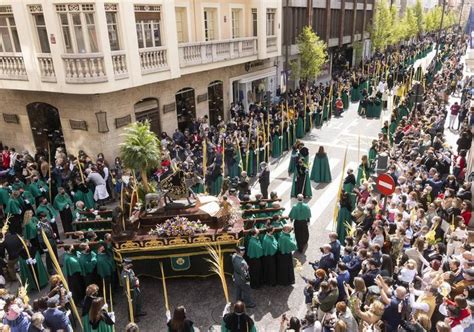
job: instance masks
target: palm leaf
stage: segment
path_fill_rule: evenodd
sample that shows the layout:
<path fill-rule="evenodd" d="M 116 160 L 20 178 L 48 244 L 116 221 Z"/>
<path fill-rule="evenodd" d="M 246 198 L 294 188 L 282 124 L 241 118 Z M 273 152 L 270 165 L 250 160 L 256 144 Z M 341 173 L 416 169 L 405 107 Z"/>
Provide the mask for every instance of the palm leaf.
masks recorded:
<path fill-rule="evenodd" d="M 210 263 L 210 271 L 218 275 L 221 281 L 225 298 L 227 303 L 229 303 L 229 297 L 227 284 L 225 276 L 224 263 L 224 257 L 220 245 L 214 246 L 210 244 L 206 244 L 206 248 L 211 258 L 206 258 L 205 260 Z"/>

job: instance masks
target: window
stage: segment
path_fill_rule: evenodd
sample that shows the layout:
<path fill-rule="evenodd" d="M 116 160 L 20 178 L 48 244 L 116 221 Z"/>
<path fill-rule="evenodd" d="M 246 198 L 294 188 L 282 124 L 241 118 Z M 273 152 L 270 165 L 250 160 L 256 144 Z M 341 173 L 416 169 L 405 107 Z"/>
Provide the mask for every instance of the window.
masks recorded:
<path fill-rule="evenodd" d="M 110 47 L 111 51 L 120 50 L 120 44 L 118 27 L 117 12 L 117 4 L 104 4 L 105 8 L 108 34 Z"/>
<path fill-rule="evenodd" d="M 176 7 L 175 10 L 176 17 L 177 31 L 177 35 L 178 43 L 183 43 L 188 41 L 187 30 L 187 21 L 186 8 L 184 7 Z"/>
<path fill-rule="evenodd" d="M 214 40 L 217 38 L 216 23 L 217 10 L 214 8 L 205 8 L 204 11 L 204 24 L 205 40 L 208 41 Z"/>
<path fill-rule="evenodd" d="M 160 6 L 147 6 L 135 5 L 135 15 L 138 45 L 139 48 L 147 48 L 158 47 L 163 45 L 161 38 L 161 34 L 160 29 L 161 19 Z"/>
<path fill-rule="evenodd" d="M 241 22 L 242 10 L 240 9 L 232 9 L 232 13 L 231 11 L 232 17 L 232 38 L 238 38 L 242 36 L 241 26 L 242 26 Z"/>
<path fill-rule="evenodd" d="M 252 29 L 253 37 L 257 37 L 258 26 L 257 9 L 255 8 L 253 8 L 251 12 L 252 16 Z"/>
<path fill-rule="evenodd" d="M 275 30 L 275 21 L 276 9 L 271 8 L 267 8 L 266 21 L 266 28 L 267 36 L 272 36 L 276 35 Z"/>
<path fill-rule="evenodd" d="M 59 15 L 64 45 L 67 53 L 94 53 L 99 52 L 98 40 L 95 26 L 94 5 L 92 4 L 66 4 L 62 5 L 56 5 L 56 9 Z"/>
<path fill-rule="evenodd" d="M 41 53 L 50 53 L 50 45 L 44 17 L 41 5 L 29 5 L 29 10 L 32 15 L 34 26 L 35 24 L 37 35 L 37 41 L 38 47 Z"/>
<path fill-rule="evenodd" d="M 21 52 L 21 47 L 19 41 L 18 35 L 13 14 L 2 14 L 0 17 L 0 52 Z"/>

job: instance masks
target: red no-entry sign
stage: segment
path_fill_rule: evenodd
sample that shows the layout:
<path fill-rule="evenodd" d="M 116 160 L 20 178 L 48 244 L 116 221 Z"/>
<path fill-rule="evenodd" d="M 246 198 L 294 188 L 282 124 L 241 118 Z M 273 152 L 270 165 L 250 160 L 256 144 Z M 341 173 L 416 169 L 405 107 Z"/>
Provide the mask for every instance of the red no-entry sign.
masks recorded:
<path fill-rule="evenodd" d="M 392 177 L 388 174 L 384 173 L 379 175 L 376 181 L 376 185 L 379 192 L 383 195 L 387 196 L 392 194 L 395 190 L 395 183 Z"/>

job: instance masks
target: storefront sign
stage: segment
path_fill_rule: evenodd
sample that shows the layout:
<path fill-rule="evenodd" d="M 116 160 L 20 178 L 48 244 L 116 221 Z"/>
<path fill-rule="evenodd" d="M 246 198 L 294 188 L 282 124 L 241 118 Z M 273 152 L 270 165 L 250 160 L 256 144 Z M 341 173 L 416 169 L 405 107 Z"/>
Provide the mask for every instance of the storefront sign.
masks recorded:
<path fill-rule="evenodd" d="M 3 117 L 5 122 L 8 123 L 12 123 L 17 124 L 19 123 L 19 119 L 18 115 L 14 114 L 9 114 L 3 113 Z"/>
<path fill-rule="evenodd" d="M 256 67 L 263 66 L 265 62 L 262 60 L 256 60 L 258 61 L 254 61 L 245 63 L 245 69 L 247 72 Z"/>
<path fill-rule="evenodd" d="M 69 121 L 71 129 L 76 130 L 82 130 L 87 131 L 88 129 L 87 122 L 83 120 L 74 120 L 70 119 Z"/>
<path fill-rule="evenodd" d="M 171 103 L 169 104 L 163 105 L 163 113 L 166 113 L 175 111 L 176 107 L 176 104 L 175 103 Z"/>
<path fill-rule="evenodd" d="M 202 94 L 197 96 L 197 103 L 200 103 L 208 100 L 208 94 L 206 93 Z"/>
<path fill-rule="evenodd" d="M 121 127 L 125 126 L 131 123 L 131 115 L 128 115 L 123 117 L 117 118 L 115 118 L 115 125 L 117 129 Z"/>

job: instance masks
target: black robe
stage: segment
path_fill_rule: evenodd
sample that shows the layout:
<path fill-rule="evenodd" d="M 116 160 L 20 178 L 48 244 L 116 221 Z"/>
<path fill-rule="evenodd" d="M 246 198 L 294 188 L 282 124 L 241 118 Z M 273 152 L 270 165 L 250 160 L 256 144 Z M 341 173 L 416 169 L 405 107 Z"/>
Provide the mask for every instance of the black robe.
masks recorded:
<path fill-rule="evenodd" d="M 292 253 L 285 254 L 279 253 L 277 255 L 277 283 L 280 285 L 287 286 L 291 285 L 295 283 L 295 279 L 293 263 L 293 257 Z"/>

